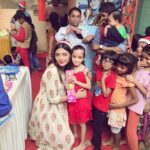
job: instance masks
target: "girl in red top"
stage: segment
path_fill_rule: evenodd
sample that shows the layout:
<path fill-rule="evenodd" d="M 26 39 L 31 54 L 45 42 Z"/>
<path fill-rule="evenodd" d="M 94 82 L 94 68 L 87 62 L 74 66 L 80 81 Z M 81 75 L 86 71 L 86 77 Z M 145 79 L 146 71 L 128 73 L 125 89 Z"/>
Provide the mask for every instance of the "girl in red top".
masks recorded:
<path fill-rule="evenodd" d="M 81 141 L 79 145 L 77 147 L 73 148 L 73 150 L 80 149 L 84 149 L 86 146 L 85 138 L 86 132 L 86 123 L 90 120 L 91 120 L 92 115 L 91 110 L 90 95 L 89 91 L 91 88 L 91 82 L 88 76 L 87 75 L 88 70 L 87 69 L 83 64 L 84 59 L 85 55 L 85 50 L 83 46 L 79 45 L 75 46 L 74 46 L 72 50 L 72 59 L 74 75 L 73 77 L 73 81 L 75 85 L 75 92 L 76 92 L 81 89 L 85 89 L 86 91 L 86 97 L 81 99 L 77 99 L 76 102 L 68 103 L 68 108 L 69 122 L 72 126 L 73 125 L 74 132 L 74 136 L 77 136 L 77 125 L 80 125 L 81 129 Z"/>
<path fill-rule="evenodd" d="M 101 68 L 100 68 L 96 71 L 95 78 L 95 87 L 94 94 L 92 99 L 93 109 L 93 134 L 92 141 L 91 141 L 94 147 L 94 149 L 92 150 L 101 150 L 102 136 L 102 131 L 105 125 L 106 117 L 107 119 L 107 114 L 109 107 L 110 101 L 112 94 L 112 92 L 115 87 L 116 80 L 116 76 L 114 72 L 113 71 L 117 58 L 118 55 L 115 52 L 111 51 L 107 51 L 103 53 L 101 57 Z"/>

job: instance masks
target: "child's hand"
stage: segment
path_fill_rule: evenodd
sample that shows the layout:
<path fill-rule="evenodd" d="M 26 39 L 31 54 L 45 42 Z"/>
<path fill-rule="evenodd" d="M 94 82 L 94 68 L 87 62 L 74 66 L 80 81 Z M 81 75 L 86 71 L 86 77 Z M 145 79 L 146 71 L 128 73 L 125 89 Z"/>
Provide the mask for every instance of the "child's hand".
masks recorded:
<path fill-rule="evenodd" d="M 134 83 L 136 82 L 136 79 L 132 76 L 134 75 L 126 75 L 127 82 L 128 81 Z"/>
<path fill-rule="evenodd" d="M 105 80 L 109 74 L 109 72 L 104 72 L 102 77 L 102 81 L 106 81 Z"/>
<path fill-rule="evenodd" d="M 89 70 L 86 74 L 89 79 L 92 80 L 92 74 Z"/>
<path fill-rule="evenodd" d="M 76 77 L 74 75 L 72 78 L 72 83 L 76 84 L 77 82 Z"/>
<path fill-rule="evenodd" d="M 84 36 L 83 41 L 85 43 L 89 43 L 92 39 L 93 41 L 94 36 L 93 35 L 89 35 L 85 37 Z"/>
<path fill-rule="evenodd" d="M 86 90 L 84 89 L 79 89 L 76 94 L 76 98 L 79 99 L 87 97 L 86 96 Z"/>
<path fill-rule="evenodd" d="M 101 84 L 102 83 L 98 81 L 97 80 L 96 85 L 100 87 Z"/>
<path fill-rule="evenodd" d="M 67 81 L 65 84 L 65 89 L 68 90 L 69 88 L 69 83 Z"/>
<path fill-rule="evenodd" d="M 101 60 L 101 55 L 98 55 L 97 60 L 96 59 L 95 64 L 99 65 Z"/>

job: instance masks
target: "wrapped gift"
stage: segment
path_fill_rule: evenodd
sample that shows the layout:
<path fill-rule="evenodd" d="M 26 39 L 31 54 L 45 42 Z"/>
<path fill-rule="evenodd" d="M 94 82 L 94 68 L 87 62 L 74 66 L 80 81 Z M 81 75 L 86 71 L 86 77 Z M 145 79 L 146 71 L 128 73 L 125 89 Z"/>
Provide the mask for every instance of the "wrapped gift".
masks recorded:
<path fill-rule="evenodd" d="M 69 103 L 74 102 L 76 102 L 75 88 L 75 85 L 72 81 L 73 74 L 73 70 L 67 70 L 66 73 L 66 81 L 68 84 L 67 93 L 68 101 Z"/>

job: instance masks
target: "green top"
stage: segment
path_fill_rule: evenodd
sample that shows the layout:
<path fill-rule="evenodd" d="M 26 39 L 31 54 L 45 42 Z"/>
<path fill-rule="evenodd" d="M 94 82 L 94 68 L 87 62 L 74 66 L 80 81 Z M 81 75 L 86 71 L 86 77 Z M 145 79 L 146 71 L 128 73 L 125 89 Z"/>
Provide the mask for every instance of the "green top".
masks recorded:
<path fill-rule="evenodd" d="M 121 36 L 125 39 L 127 39 L 127 33 L 125 28 L 122 24 L 122 27 L 118 29 L 117 30 Z"/>

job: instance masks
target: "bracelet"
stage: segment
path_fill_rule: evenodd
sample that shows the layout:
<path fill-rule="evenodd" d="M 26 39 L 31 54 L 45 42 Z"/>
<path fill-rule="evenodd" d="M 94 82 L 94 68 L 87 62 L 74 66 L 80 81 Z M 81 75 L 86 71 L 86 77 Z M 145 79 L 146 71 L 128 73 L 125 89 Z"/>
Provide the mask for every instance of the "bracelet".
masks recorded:
<path fill-rule="evenodd" d="M 103 45 L 99 45 L 99 48 L 102 49 L 103 47 Z"/>

